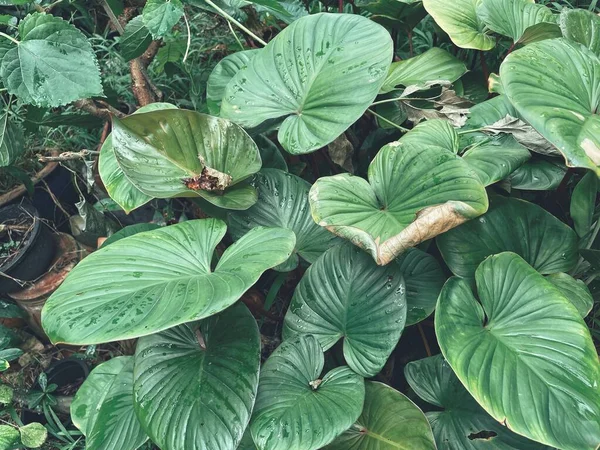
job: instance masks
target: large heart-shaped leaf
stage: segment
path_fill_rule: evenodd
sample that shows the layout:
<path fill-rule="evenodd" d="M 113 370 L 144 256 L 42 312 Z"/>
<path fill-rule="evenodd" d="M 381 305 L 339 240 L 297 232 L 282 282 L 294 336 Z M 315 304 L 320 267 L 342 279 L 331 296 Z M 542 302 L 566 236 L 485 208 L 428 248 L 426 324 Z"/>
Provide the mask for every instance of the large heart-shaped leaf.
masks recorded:
<path fill-rule="evenodd" d="M 207 81 L 206 94 L 208 111 L 215 116 L 220 114 L 221 104 L 226 87 L 229 82 L 241 69 L 246 68 L 250 60 L 259 53 L 260 49 L 251 49 L 253 50 L 240 51 L 227 56 L 219 61 L 212 71 Z"/>
<path fill-rule="evenodd" d="M 311 189 L 309 199 L 314 220 L 334 233 L 347 239 L 370 253 L 378 264 L 387 264 L 405 250 L 484 213 L 488 205 L 486 192 L 479 179 L 465 161 L 451 151 L 437 146 L 424 147 L 402 142 L 412 134 L 407 132 L 406 138 L 383 147 L 369 166 L 368 182 L 360 177 L 344 174 L 320 178 Z"/>
<path fill-rule="evenodd" d="M 559 19 L 559 23 L 563 36 L 570 40 L 581 43 L 597 55 L 600 56 L 600 17 L 592 12 L 588 10 L 564 8 L 561 12 Z"/>
<path fill-rule="evenodd" d="M 433 18 L 438 25 L 448 34 L 454 44 L 462 48 L 469 48 L 483 50 L 489 50 L 493 48 L 495 44 L 495 39 L 484 31 L 485 23 L 477 16 L 477 7 L 483 0 L 457 0 L 450 2 L 446 0 L 423 0 L 424 7 Z"/>
<path fill-rule="evenodd" d="M 542 274 L 547 274 L 571 270 L 577 262 L 577 236 L 573 230 L 539 206 L 519 199 L 499 197 L 492 198 L 490 211 L 478 219 L 467 223 L 438 237 L 437 244 L 446 263 L 455 275 L 466 278 L 472 278 L 478 265 L 487 257 L 493 254 L 508 251 L 517 253 Z"/>
<path fill-rule="evenodd" d="M 375 98 L 387 74 L 392 57 L 393 45 L 389 33 L 381 26 L 359 15 L 321 13 L 304 17 L 294 22 L 280 33 L 248 63 L 247 68 L 239 71 L 229 83 L 225 91 L 221 108 L 221 115 L 245 127 L 254 127 L 269 119 L 283 119 L 278 134 L 279 141 L 288 152 L 295 154 L 311 152 L 333 141 L 362 115 Z"/>
<path fill-rule="evenodd" d="M 127 213 L 143 205 L 153 198 L 147 195 L 142 192 L 129 181 L 123 172 L 116 159 L 112 142 L 112 133 L 107 136 L 102 146 L 98 162 L 98 172 L 110 197 Z M 176 106 L 168 103 L 152 103 L 138 109 L 134 114 L 147 112 L 164 109 L 177 109 Z"/>
<path fill-rule="evenodd" d="M 439 263 L 435 257 L 417 248 L 409 249 L 396 259 L 396 263 L 398 264 L 403 275 L 406 288 L 406 299 L 408 308 L 406 320 L 406 325 L 413 325 L 425 319 L 432 313 L 435 308 L 438 296 L 446 280 L 446 276 Z"/>
<path fill-rule="evenodd" d="M 563 164 L 555 160 L 553 161 L 534 157 L 514 171 L 510 176 L 510 184 L 513 189 L 531 190 L 554 190 L 559 186 L 566 173 L 567 169 Z"/>
<path fill-rule="evenodd" d="M 264 271 L 286 260 L 294 249 L 295 237 L 291 231 L 279 228 L 255 228 L 227 249 L 213 270 L 211 265 L 214 249 L 226 232 L 226 224 L 216 219 L 188 221 L 175 225 L 137 234 L 120 240 L 93 253 L 78 264 L 46 303 L 42 312 L 42 322 L 44 329 L 53 342 L 92 344 L 143 336 L 163 330 L 179 324 L 211 316 L 234 304 L 246 290 L 255 283 Z"/>
<path fill-rule="evenodd" d="M 329 249 L 308 269 L 297 287 L 286 315 L 283 335 L 286 340 L 306 333 L 315 336 L 325 350 L 331 348 L 339 339 L 343 339 L 343 353 L 348 366 L 361 376 L 368 377 L 376 375 L 383 367 L 399 340 L 404 327 L 407 312 L 405 284 L 400 267 L 394 263 L 384 267 L 377 266 L 369 255 L 356 247 L 346 244 Z"/>
<path fill-rule="evenodd" d="M 83 33 L 69 23 L 58 17 L 43 13 L 33 13 L 20 22 L 19 31 L 20 43 L 5 53 L 0 66 L 0 77 L 9 93 L 17 96 L 21 102 L 44 107 L 58 107 L 78 99 L 103 95 L 99 69 L 92 46 Z"/>
<path fill-rule="evenodd" d="M 463 155 L 464 160 L 468 162 L 470 166 L 485 186 L 491 185 L 505 178 L 530 159 L 531 155 L 529 151 L 515 140 L 512 136 L 504 136 L 503 138 L 490 140 L 490 141 L 473 147 L 472 149 L 466 151 Z"/>
<path fill-rule="evenodd" d="M 577 310 L 559 290 L 516 254 L 505 252 L 488 258 L 478 268 L 475 274 L 479 303 L 466 281 L 453 277 L 446 283 L 438 301 L 435 319 L 436 334 L 443 354 L 462 383 L 491 416 L 517 433 L 542 443 L 567 450 L 596 449 L 600 444 L 600 367 L 597 354 L 587 327 Z"/>
<path fill-rule="evenodd" d="M 294 232 L 296 236 L 296 246 L 290 259 L 275 270 L 288 271 L 295 269 L 298 264 L 298 255 L 312 264 L 323 252 L 336 243 L 342 242 L 336 236 L 319 226 L 312 220 L 308 199 L 310 184 L 304 180 L 286 172 L 276 169 L 264 169 L 256 176 L 254 185 L 257 187 L 259 199 L 249 210 L 238 212 L 233 212 L 228 215 L 228 221 L 232 235 L 237 239 L 241 237 L 251 229 L 257 226 L 278 227 L 286 228 Z"/>
<path fill-rule="evenodd" d="M 347 367 L 339 367 L 332 370 L 321 378 L 324 362 L 323 350 L 317 339 L 311 335 L 304 335 L 297 338 L 284 341 L 273 353 L 262 367 L 257 398 L 250 426 L 253 439 L 259 450 L 316 450 L 328 444 L 352 425 L 359 417 L 363 406 L 365 394 L 364 379 Z"/>
<path fill-rule="evenodd" d="M 533 3 L 531 0 L 483 0 L 477 9 L 477 14 L 491 30 L 498 33 L 509 37 L 516 43 L 528 43 L 543 39 L 560 37 L 562 35 L 559 27 L 556 23 L 556 17 L 549 8 L 543 5 Z M 536 27 L 538 31 L 534 33 L 532 27 Z M 541 33 L 539 31 L 542 26 L 545 32 Z"/>
<path fill-rule="evenodd" d="M 500 74 L 506 95 L 522 117 L 547 139 L 556 146 L 565 158 L 568 166 L 589 168 L 600 175 L 600 117 L 597 112 L 600 105 L 600 90 L 596 88 L 600 83 L 600 58 L 590 50 L 575 42 L 561 38 L 536 42 L 510 54 L 501 65 Z"/>
<path fill-rule="evenodd" d="M 122 356 L 113 358 L 101 364 L 94 369 L 79 389 L 71 405 L 71 417 L 74 423 L 86 437 L 86 449 L 93 450 L 112 450 L 117 448 L 125 450 L 134 450 L 141 446 L 148 438 L 141 426 L 134 412 L 133 391 L 133 373 L 134 361 L 132 356 Z"/>
<path fill-rule="evenodd" d="M 394 449 L 427 450 L 437 450 L 431 428 L 424 414 L 414 403 L 401 393 L 383 383 L 375 382 L 365 382 L 365 401 L 362 413 L 356 423 L 328 446 L 325 450 L 390 450 Z"/>
<path fill-rule="evenodd" d="M 19 125 L 18 125 L 9 119 L 9 114 L 5 113 L 0 119 L 0 167 L 5 167 L 11 165 L 25 150 L 25 145 L 23 132 Z"/>
<path fill-rule="evenodd" d="M 165 109 L 141 114 L 134 114 L 122 120 L 113 119 L 112 142 L 117 162 L 131 183 L 148 196 L 163 198 L 200 196 L 217 206 L 230 209 L 248 209 L 256 200 L 256 192 L 251 186 L 239 183 L 258 171 L 261 166 L 260 154 L 256 145 L 243 129 L 227 120 L 187 110 Z"/>
<path fill-rule="evenodd" d="M 426 89 L 435 85 L 441 85 L 448 86 L 467 72 L 467 69 L 464 63 L 443 49 L 434 47 L 428 50 L 422 54 L 409 59 L 392 63 L 390 70 L 381 89 L 382 93 L 391 92 L 399 86 L 404 86 L 403 97 L 420 90 Z"/>
<path fill-rule="evenodd" d="M 152 440 L 163 450 L 227 450 L 236 448 L 249 421 L 258 385 L 260 358 L 260 336 L 256 322 L 244 304 L 238 304 L 217 315 L 198 322 L 192 322 L 152 335 L 141 338 L 137 344 L 134 374 L 134 392 L 136 412 L 140 421 Z"/>
<path fill-rule="evenodd" d="M 464 387 L 441 355 L 434 356 L 408 363 L 405 367 L 404 373 L 410 386 L 420 398 L 429 403 L 444 409 L 440 411 L 432 411 L 426 413 L 434 434 L 438 450 L 483 450 L 487 449 L 506 450 L 539 450 L 548 448 L 543 445 L 529 440 L 512 432 L 492 418 L 475 400 Z"/>

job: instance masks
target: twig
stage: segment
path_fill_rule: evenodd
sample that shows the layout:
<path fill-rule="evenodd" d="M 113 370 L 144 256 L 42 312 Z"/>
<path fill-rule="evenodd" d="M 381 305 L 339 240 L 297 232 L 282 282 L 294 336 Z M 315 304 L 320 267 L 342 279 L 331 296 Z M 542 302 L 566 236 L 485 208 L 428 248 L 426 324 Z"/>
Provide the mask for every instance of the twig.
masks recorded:
<path fill-rule="evenodd" d="M 205 2 L 216 10 L 220 14 L 228 20 L 232 22 L 242 30 L 264 46 L 268 44 L 256 35 L 226 12 L 218 6 L 211 0 L 205 0 Z"/>
<path fill-rule="evenodd" d="M 413 34 L 412 30 L 409 30 L 408 33 L 409 52 L 410 57 L 412 58 L 414 55 L 413 35 Z"/>
<path fill-rule="evenodd" d="M 145 106 L 158 100 L 162 93 L 154 87 L 147 74 L 145 71 L 156 55 L 162 42 L 155 40 L 150 45 L 146 51 L 139 57 L 130 61 L 130 72 L 132 80 L 132 90 L 137 102 L 140 106 Z"/>
<path fill-rule="evenodd" d="M 185 63 L 187 59 L 191 45 L 191 32 L 189 22 L 187 18 L 187 16 L 184 12 L 183 18 L 184 16 L 184 21 L 186 25 L 187 33 L 187 41 L 186 50 L 184 56 L 181 63 Z"/>
<path fill-rule="evenodd" d="M 85 149 L 79 152 L 64 152 L 57 156 L 48 156 L 38 155 L 38 161 L 42 162 L 65 161 L 81 159 L 85 159 L 87 156 L 94 155 L 98 155 L 100 152 Z"/>
<path fill-rule="evenodd" d="M 55 204 L 61 211 L 66 217 L 68 219 L 72 216 L 65 210 L 51 190 L 49 186 L 43 178 L 41 181 L 44 185 L 46 190 Z"/>
<path fill-rule="evenodd" d="M 28 190 L 24 184 L 20 184 L 20 185 L 8 192 L 0 196 L 0 205 L 4 205 L 17 198 L 23 195 Z M 58 164 L 58 162 L 51 162 L 38 172 L 35 176 L 31 178 L 32 184 L 35 185 L 42 179 L 52 172 Z"/>
<path fill-rule="evenodd" d="M 100 118 L 106 121 L 110 121 L 113 115 L 120 118 L 124 116 L 124 114 L 116 109 L 109 105 L 106 107 L 99 107 L 93 100 L 89 99 L 82 99 L 74 102 L 74 106 L 90 114 Z"/>
<path fill-rule="evenodd" d="M 343 0 L 338 0 L 338 11 L 339 13 L 343 13 Z"/>
<path fill-rule="evenodd" d="M 426 353 L 428 357 L 432 356 L 431 350 L 429 345 L 425 334 L 422 328 L 421 324 L 417 324 L 417 327 L 421 337 L 422 338 Z"/>
<path fill-rule="evenodd" d="M 103 0 L 102 3 L 103 8 L 119 34 L 121 35 L 125 32 L 123 27 L 109 5 L 108 4 L 106 0 Z"/>

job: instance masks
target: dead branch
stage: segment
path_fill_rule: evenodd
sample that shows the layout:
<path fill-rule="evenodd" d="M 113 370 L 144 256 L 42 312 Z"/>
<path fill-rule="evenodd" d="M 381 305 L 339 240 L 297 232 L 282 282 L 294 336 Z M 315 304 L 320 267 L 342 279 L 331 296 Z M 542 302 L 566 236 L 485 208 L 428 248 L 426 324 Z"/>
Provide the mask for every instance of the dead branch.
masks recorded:
<path fill-rule="evenodd" d="M 66 161 L 81 159 L 84 159 L 89 156 L 93 155 L 97 155 L 101 152 L 95 151 L 85 149 L 79 152 L 64 152 L 56 156 L 45 156 L 38 154 L 38 161 L 43 162 Z"/>
<path fill-rule="evenodd" d="M 120 118 L 126 115 L 106 103 L 104 107 L 98 106 L 93 100 L 89 99 L 82 99 L 74 102 L 74 106 L 90 114 L 100 118 L 106 121 L 110 121 L 113 115 Z"/>

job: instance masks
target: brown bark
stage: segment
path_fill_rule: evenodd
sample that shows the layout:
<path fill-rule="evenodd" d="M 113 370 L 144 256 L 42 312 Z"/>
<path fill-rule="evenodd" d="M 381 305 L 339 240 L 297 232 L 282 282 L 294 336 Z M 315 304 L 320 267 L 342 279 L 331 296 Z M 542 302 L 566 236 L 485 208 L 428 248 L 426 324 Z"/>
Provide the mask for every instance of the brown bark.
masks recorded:
<path fill-rule="evenodd" d="M 150 45 L 146 51 L 139 57 L 129 62 L 132 81 L 132 90 L 137 102 L 139 106 L 144 106 L 157 101 L 162 97 L 162 93 L 152 84 L 146 72 L 147 68 L 156 55 L 161 45 L 161 41 L 155 40 Z"/>

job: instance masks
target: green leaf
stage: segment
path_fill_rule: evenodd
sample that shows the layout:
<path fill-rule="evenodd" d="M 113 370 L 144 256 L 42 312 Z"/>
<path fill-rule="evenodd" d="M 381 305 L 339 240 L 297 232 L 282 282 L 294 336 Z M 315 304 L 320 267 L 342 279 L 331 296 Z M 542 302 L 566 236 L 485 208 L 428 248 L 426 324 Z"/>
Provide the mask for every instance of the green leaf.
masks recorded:
<path fill-rule="evenodd" d="M 584 45 L 598 56 L 600 56 L 600 17 L 590 11 L 582 9 L 577 9 L 563 8 L 559 18 L 559 23 L 563 36 L 568 39 Z"/>
<path fill-rule="evenodd" d="M 8 113 L 5 113 L 0 119 L 0 167 L 5 167 L 11 165 L 25 150 L 25 146 L 23 132 L 20 126 L 16 123 L 9 119 Z"/>
<path fill-rule="evenodd" d="M 127 61 L 134 59 L 142 55 L 148 47 L 152 41 L 152 37 L 150 32 L 143 22 L 143 18 L 141 15 L 135 17 L 128 22 L 124 28 L 124 32 L 119 42 L 121 56 Z"/>
<path fill-rule="evenodd" d="M 42 312 L 42 322 L 44 329 L 53 342 L 92 344 L 143 336 L 187 322 L 204 318 L 220 312 L 236 302 L 247 289 L 255 283 L 264 271 L 286 260 L 293 250 L 295 239 L 291 231 L 278 228 L 255 228 L 231 246 L 224 252 L 215 269 L 211 269 L 211 262 L 215 248 L 226 232 L 226 225 L 216 218 L 189 221 L 124 238 L 91 254 L 78 264 L 46 303 Z"/>
<path fill-rule="evenodd" d="M 573 220 L 575 230 L 581 238 L 589 232 L 592 224 L 595 207 L 598 188 L 598 178 L 594 172 L 588 172 L 577 184 L 572 193 L 570 208 L 570 215 Z"/>
<path fill-rule="evenodd" d="M 544 159 L 534 157 L 517 169 L 510 176 L 511 187 L 514 189 L 531 190 L 554 190 L 559 186 L 567 171 L 566 166 Z"/>
<path fill-rule="evenodd" d="M 252 3 L 258 12 L 267 12 L 279 19 L 287 24 L 289 24 L 302 17 L 307 15 L 308 13 L 304 4 L 299 0 L 252 0 Z"/>
<path fill-rule="evenodd" d="M 124 450 L 134 450 L 141 446 L 148 438 L 142 429 L 134 411 L 133 388 L 133 376 L 134 358 L 130 356 L 122 356 L 112 358 L 96 367 L 81 386 L 77 392 L 71 405 L 71 418 L 76 427 L 86 436 L 86 450 L 109 450 L 118 448 Z"/>
<path fill-rule="evenodd" d="M 438 237 L 437 244 L 446 263 L 455 275 L 471 280 L 479 264 L 490 255 L 506 251 L 514 252 L 522 257 L 540 273 L 545 274 L 571 270 L 577 262 L 577 236 L 573 230 L 539 206 L 519 199 L 496 196 L 492 199 L 489 211 L 477 220 L 473 220 Z"/>
<path fill-rule="evenodd" d="M 381 89 L 382 93 L 391 92 L 399 86 L 405 86 L 402 96 L 402 98 L 420 90 L 424 90 L 436 85 L 448 86 L 467 72 L 467 69 L 464 63 L 443 49 L 434 47 L 419 55 L 405 60 L 392 63 L 389 72 Z"/>
<path fill-rule="evenodd" d="M 131 115 L 123 120 L 113 119 L 112 141 L 117 162 L 130 182 L 149 197 L 163 198 L 200 196 L 214 205 L 229 209 L 246 209 L 256 202 L 256 191 L 247 184 L 238 184 L 258 171 L 261 166 L 260 154 L 256 145 L 243 129 L 227 120 L 187 110 L 163 109 L 163 110 Z"/>
<path fill-rule="evenodd" d="M 409 399 L 401 393 L 383 383 L 368 381 L 365 384 L 365 402 L 362 413 L 357 422 L 340 436 L 331 444 L 324 449 L 329 450 L 385 450 L 400 449 L 423 450 L 437 450 L 431 428 L 422 411 Z"/>
<path fill-rule="evenodd" d="M 14 392 L 13 388 L 8 385 L 4 384 L 0 384 L 0 403 L 6 405 L 10 404 L 13 400 L 14 396 Z M 0 448 L 2 448 L 1 446 L 0 444 Z"/>
<path fill-rule="evenodd" d="M 320 257 L 305 273 L 297 287 L 285 317 L 283 339 L 292 339 L 305 334 L 310 334 L 317 338 L 324 350 L 331 348 L 338 340 L 343 339 L 343 351 L 346 362 L 353 371 L 364 377 L 375 376 L 383 367 L 399 340 L 405 324 L 407 311 L 406 289 L 401 269 L 396 263 L 383 267 L 377 266 L 369 255 L 354 246 L 347 244 L 332 248 Z"/>
<path fill-rule="evenodd" d="M 301 178 L 277 169 L 264 169 L 256 175 L 254 183 L 258 191 L 258 201 L 249 210 L 231 213 L 227 216 L 231 234 L 237 240 L 254 227 L 258 226 L 286 228 L 294 232 L 296 239 L 296 246 L 290 259 L 274 269 L 282 271 L 291 271 L 297 267 L 299 256 L 311 264 L 324 252 L 333 245 L 340 242 L 339 238 L 316 224 L 311 217 L 308 196 L 310 184 Z"/>
<path fill-rule="evenodd" d="M 369 252 L 378 264 L 385 265 L 407 249 L 482 214 L 487 210 L 488 202 L 484 187 L 465 161 L 451 151 L 437 146 L 420 146 L 410 141 L 405 144 L 405 139 L 410 139 L 411 133 L 407 133 L 406 137 L 383 147 L 369 166 L 368 181 L 348 173 L 318 179 L 311 189 L 309 197 L 313 218 L 320 225 Z"/>
<path fill-rule="evenodd" d="M 84 35 L 72 25 L 58 17 L 42 13 L 34 13 L 27 16 L 19 25 L 20 43 L 5 53 L 0 66 L 0 76 L 9 93 L 17 96 L 21 102 L 38 106 L 55 107 L 67 104 L 78 99 L 103 95 L 99 69 L 93 49 Z"/>
<path fill-rule="evenodd" d="M 530 0 L 482 0 L 477 9 L 477 13 L 479 17 L 492 31 L 509 37 L 516 43 L 527 43 L 534 42 L 530 39 L 535 35 L 529 31 L 529 39 L 523 39 L 525 33 L 532 27 L 544 23 L 546 26 L 545 34 L 535 33 L 536 37 L 547 36 L 553 38 L 562 36 L 560 29 L 556 23 L 556 18 L 550 9 L 543 5 L 534 3 Z"/>
<path fill-rule="evenodd" d="M 589 168 L 599 175 L 600 151 L 600 118 L 597 113 L 600 102 L 600 90 L 596 89 L 600 81 L 600 59 L 592 52 L 579 44 L 561 38 L 541 41 L 526 46 L 510 54 L 501 65 L 500 74 L 506 95 L 522 117 L 550 142 L 556 146 L 564 157 L 569 167 L 578 167 Z"/>
<path fill-rule="evenodd" d="M 140 223 L 136 224 L 127 226 L 115 233 L 106 239 L 102 245 L 104 247 L 122 239 L 127 237 L 132 236 L 141 232 L 151 231 L 160 228 L 160 226 L 156 224 L 152 223 Z"/>
<path fill-rule="evenodd" d="M 103 183 L 110 197 L 127 213 L 149 202 L 153 198 L 142 192 L 130 182 L 119 165 L 116 158 L 112 142 L 112 133 L 108 135 L 103 144 L 100 152 L 98 170 Z M 134 114 L 166 109 L 177 109 L 176 106 L 168 103 L 152 103 L 138 109 Z"/>
<path fill-rule="evenodd" d="M 403 275 L 406 288 L 406 298 L 408 309 L 406 321 L 406 325 L 413 325 L 425 319 L 432 313 L 435 308 L 438 296 L 446 279 L 446 277 L 439 263 L 435 257 L 417 248 L 410 248 L 395 260 L 398 265 Z"/>
<path fill-rule="evenodd" d="M 240 51 L 227 56 L 219 61 L 212 71 L 208 79 L 206 89 L 207 107 L 211 115 L 219 115 L 222 101 L 225 91 L 227 85 L 236 74 L 241 70 L 247 68 L 248 63 L 261 51 L 258 49 L 251 49 L 253 50 Z"/>
<path fill-rule="evenodd" d="M 142 13 L 143 23 L 155 39 L 162 37 L 169 33 L 173 27 L 179 22 L 184 13 L 184 7 L 181 0 L 147 0 Z"/>
<path fill-rule="evenodd" d="M 0 318 L 27 318 L 27 313 L 16 304 L 9 301 L 0 299 Z"/>
<path fill-rule="evenodd" d="M 275 169 L 279 169 L 287 172 L 288 168 L 287 164 L 281 152 L 275 143 L 263 135 L 258 135 L 253 138 L 259 149 L 262 161 L 262 168 L 266 169 L 270 168 Z"/>
<path fill-rule="evenodd" d="M 221 115 L 245 127 L 255 127 L 270 119 L 282 119 L 277 138 L 285 150 L 293 154 L 309 153 L 332 142 L 363 114 L 375 98 L 387 74 L 392 57 L 393 45 L 389 33 L 382 27 L 359 15 L 321 13 L 304 17 L 294 22 L 280 33 L 248 63 L 247 68 L 238 72 L 226 87 L 221 108 Z"/>
<path fill-rule="evenodd" d="M 373 14 L 370 19 L 389 28 L 400 28 L 404 30 L 411 30 L 427 15 L 420 0 L 356 0 L 354 5 Z"/>
<path fill-rule="evenodd" d="M 452 2 L 445 0 L 424 0 L 423 4 L 428 13 L 432 16 L 436 23 L 447 33 L 454 44 L 462 48 L 484 50 L 491 50 L 495 45 L 495 39 L 484 31 L 485 23 L 477 16 L 477 7 L 481 4 L 482 0 L 456 0 Z"/>
<path fill-rule="evenodd" d="M 21 443 L 27 448 L 38 448 L 42 446 L 46 441 L 48 436 L 48 431 L 41 423 L 34 422 L 19 428 Z"/>
<path fill-rule="evenodd" d="M 436 146 L 456 154 L 460 151 L 460 140 L 456 130 L 447 120 L 437 119 L 423 121 L 417 125 L 408 133 L 402 137 L 401 142 L 407 145 L 409 144 L 415 146 L 429 147 Z"/>
<path fill-rule="evenodd" d="M 0 449 L 6 450 L 14 447 L 18 445 L 20 440 L 20 434 L 18 430 L 14 427 L 10 425 L 0 425 Z"/>
<path fill-rule="evenodd" d="M 582 318 L 585 318 L 590 312 L 593 306 L 594 301 L 591 292 L 585 283 L 581 280 L 574 279 L 573 277 L 565 273 L 561 272 L 549 275 L 545 278 L 559 289 L 568 300 L 576 307 Z"/>
<path fill-rule="evenodd" d="M 600 252 L 599 250 L 589 249 L 581 249 L 580 252 L 582 257 L 591 264 L 594 269 L 599 270 L 600 270 Z"/>
<path fill-rule="evenodd" d="M 508 450 L 541 450 L 547 447 L 529 440 L 512 432 L 492 418 L 473 398 L 464 387 L 441 355 L 437 355 L 420 360 L 409 362 L 405 367 L 404 372 L 409 385 L 421 399 L 443 410 L 427 412 L 426 416 L 431 424 L 438 450 L 483 450 L 487 449 Z"/>
<path fill-rule="evenodd" d="M 261 369 L 258 393 L 250 427 L 254 442 L 260 450 L 316 450 L 328 444 L 352 425 L 360 417 L 365 395 L 364 379 L 345 366 L 333 369 L 321 378 L 324 364 L 323 351 L 317 339 L 311 335 L 304 335 L 295 339 L 284 341 L 271 355 Z"/>
<path fill-rule="evenodd" d="M 488 186 L 502 180 L 512 173 L 530 159 L 531 155 L 529 151 L 515 140 L 511 135 L 479 145 L 478 145 L 464 153 L 463 157 L 468 163 L 477 175 L 484 186 Z"/>
<path fill-rule="evenodd" d="M 244 304 L 238 304 L 217 315 L 198 322 L 187 323 L 160 333 L 141 338 L 138 343 L 135 358 L 134 381 L 135 408 L 140 421 L 154 443 L 163 449 L 176 450 L 213 449 L 235 449 L 240 441 L 249 421 L 258 385 L 260 358 L 260 334 L 255 320 Z M 190 401 L 173 401 L 177 399 Z"/>
<path fill-rule="evenodd" d="M 476 280 L 479 303 L 466 281 L 453 277 L 446 283 L 438 301 L 435 319 L 436 334 L 443 354 L 462 383 L 491 416 L 517 433 L 539 442 L 566 450 L 596 449 L 600 440 L 600 367 L 597 354 L 587 327 L 577 310 L 561 292 L 516 254 L 507 252 L 487 258 L 476 270 Z"/>

